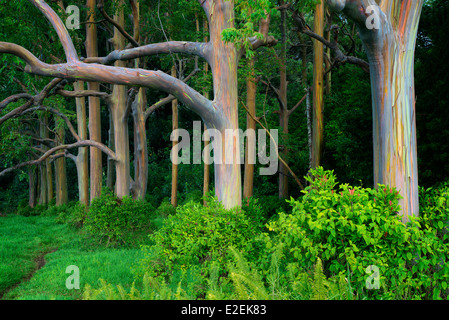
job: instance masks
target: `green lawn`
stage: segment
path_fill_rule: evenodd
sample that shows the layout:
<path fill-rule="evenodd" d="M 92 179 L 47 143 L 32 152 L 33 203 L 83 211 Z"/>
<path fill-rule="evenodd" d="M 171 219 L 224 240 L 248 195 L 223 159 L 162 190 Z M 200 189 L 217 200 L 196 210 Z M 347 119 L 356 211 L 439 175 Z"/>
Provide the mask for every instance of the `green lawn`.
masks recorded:
<path fill-rule="evenodd" d="M 58 224 L 54 217 L 43 216 L 29 217 L 12 215 L 0 218 L 0 295 L 5 299 L 80 299 L 84 286 L 88 283 L 93 287 L 99 286 L 99 279 L 103 279 L 112 284 L 120 284 L 126 288 L 133 280 L 130 266 L 141 257 L 141 249 L 107 248 L 100 246 L 76 229 L 72 228 L 65 224 Z M 66 273 L 67 266 L 76 265 L 79 269 L 80 289 L 67 289 L 65 280 L 74 273 Z M 46 264 L 40 269 L 35 272 L 37 265 L 35 259 L 45 254 Z M 26 278 L 32 273 L 31 279 Z"/>

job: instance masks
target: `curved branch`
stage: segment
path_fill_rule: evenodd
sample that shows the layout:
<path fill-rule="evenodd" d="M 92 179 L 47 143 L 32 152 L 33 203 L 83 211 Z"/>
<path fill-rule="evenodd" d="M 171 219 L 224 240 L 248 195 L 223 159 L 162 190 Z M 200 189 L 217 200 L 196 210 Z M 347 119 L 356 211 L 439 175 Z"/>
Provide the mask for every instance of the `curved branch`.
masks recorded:
<path fill-rule="evenodd" d="M 75 61 L 79 60 L 74 45 L 66 28 L 65 25 L 60 18 L 56 13 L 45 1 L 41 0 L 28 0 L 32 3 L 43 13 L 52 25 L 56 32 L 59 38 L 64 49 L 67 61 Z"/>
<path fill-rule="evenodd" d="M 0 119 L 0 125 L 7 120 L 11 118 L 13 118 L 21 114 L 26 110 L 32 106 L 35 105 L 39 105 L 49 94 L 51 90 L 61 83 L 63 79 L 57 78 L 55 78 L 48 83 L 41 92 L 36 95 L 31 97 L 26 103 L 19 107 L 11 111 L 2 117 Z"/>
<path fill-rule="evenodd" d="M 56 90 L 55 93 L 62 96 L 67 97 L 73 98 L 84 97 L 90 97 L 88 96 L 94 97 L 98 97 L 107 100 L 110 98 L 110 94 L 104 92 L 92 90 L 69 91 L 67 91 L 69 90 Z"/>
<path fill-rule="evenodd" d="M 0 112 L 10 103 L 15 102 L 21 99 L 33 99 L 33 96 L 27 93 L 21 93 L 19 94 L 13 95 L 9 97 L 0 102 Z"/>
<path fill-rule="evenodd" d="M 43 111 L 47 111 L 52 113 L 62 118 L 65 122 L 68 128 L 72 135 L 77 141 L 81 141 L 81 139 L 76 132 L 72 124 L 68 118 L 67 116 L 55 109 L 50 107 L 46 107 L 38 106 L 39 107 L 30 108 L 21 113 L 21 115 L 38 110 Z"/>
<path fill-rule="evenodd" d="M 104 57 L 91 57 L 82 59 L 83 62 L 88 63 L 97 63 L 109 65 L 119 60 L 121 61 L 134 59 L 146 56 L 161 54 L 182 53 L 200 56 L 209 62 L 210 58 L 210 43 L 197 42 L 171 41 L 159 43 L 146 45 L 134 48 L 121 50 L 116 50 Z"/>
<path fill-rule="evenodd" d="M 60 145 L 53 148 L 47 151 L 38 159 L 29 161 L 23 162 L 15 166 L 5 169 L 0 172 L 0 177 L 8 173 L 26 166 L 37 165 L 48 158 L 57 151 L 70 149 L 74 148 L 90 146 L 91 147 L 95 147 L 106 153 L 111 159 L 116 160 L 116 156 L 114 152 L 106 146 L 96 141 L 88 140 L 83 140 L 72 144 L 64 145 Z"/>
<path fill-rule="evenodd" d="M 93 82 L 103 82 L 113 84 L 138 86 L 151 88 L 163 91 L 173 95 L 192 110 L 201 116 L 205 122 L 211 123 L 219 118 L 214 103 L 180 80 L 161 71 L 146 70 L 138 68 L 134 69 L 96 64 L 89 64 L 78 61 L 62 64 L 50 65 L 42 62 L 26 49 L 13 43 L 0 42 L 0 53 L 8 53 L 13 54 L 23 59 L 27 64 L 25 71 L 37 75 L 66 79 L 81 80 Z"/>
<path fill-rule="evenodd" d="M 298 28 L 299 32 L 303 33 L 312 38 L 324 44 L 325 46 L 333 51 L 335 61 L 341 64 L 346 63 L 354 64 L 360 66 L 365 72 L 369 73 L 369 63 L 362 59 L 358 58 L 354 56 L 348 56 L 343 53 L 339 47 L 337 41 L 332 42 L 327 40 L 321 36 L 312 31 L 305 23 L 304 19 L 298 13 L 295 9 L 290 6 L 288 7 L 292 14 L 293 21 Z"/>

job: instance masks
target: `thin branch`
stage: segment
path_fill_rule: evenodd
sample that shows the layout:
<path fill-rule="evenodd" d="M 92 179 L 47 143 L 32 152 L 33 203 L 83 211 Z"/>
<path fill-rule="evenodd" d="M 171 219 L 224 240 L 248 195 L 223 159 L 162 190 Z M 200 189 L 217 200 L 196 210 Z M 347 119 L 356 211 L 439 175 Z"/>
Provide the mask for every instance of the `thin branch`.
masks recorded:
<path fill-rule="evenodd" d="M 104 9 L 104 0 L 99 0 L 97 4 L 97 7 L 105 19 L 113 25 L 134 47 L 139 47 L 140 45 L 131 35 L 124 30 L 124 28 L 111 17 L 110 17 Z"/>
<path fill-rule="evenodd" d="M 16 116 L 22 113 L 27 109 L 34 105 L 38 105 L 49 95 L 51 90 L 61 83 L 64 79 L 56 78 L 52 80 L 36 95 L 31 97 L 26 103 L 19 107 L 11 111 L 2 117 L 0 119 L 0 125 L 7 120 Z M 3 103 L 6 99 L 2 101 Z M 9 101 L 9 103 L 11 102 L 13 101 Z M 3 106 L 4 107 L 7 105 Z M 0 110 L 1 112 L 1 107 Z"/>
<path fill-rule="evenodd" d="M 272 136 L 271 134 L 265 126 L 254 116 L 253 116 L 243 102 L 242 101 L 242 105 L 246 111 L 248 115 L 262 127 L 268 134 L 275 145 L 276 146 L 275 150 L 278 158 L 281 162 L 288 170 L 295 180 L 301 189 L 301 190 L 305 190 L 302 184 L 296 175 L 282 158 L 279 153 L 278 148 L 278 146 L 275 140 Z"/>
<path fill-rule="evenodd" d="M 354 64 L 360 66 L 365 72 L 369 73 L 369 64 L 365 60 L 358 58 L 354 56 L 349 56 L 343 53 L 339 47 L 336 39 L 332 42 L 327 40 L 321 36 L 312 31 L 306 24 L 303 17 L 293 8 L 290 6 L 288 7 L 292 14 L 293 21 L 297 27 L 299 32 L 303 33 L 314 39 L 319 41 L 325 45 L 325 46 L 333 51 L 334 55 L 334 59 L 338 64 L 342 64 L 347 63 Z"/>
<path fill-rule="evenodd" d="M 295 106 L 288 111 L 288 113 L 289 115 L 293 113 L 302 103 L 306 98 L 307 97 L 307 93 L 306 93 Z"/>
<path fill-rule="evenodd" d="M 91 147 L 95 147 L 106 153 L 110 157 L 116 161 L 116 156 L 114 152 L 106 146 L 96 141 L 88 140 L 83 140 L 72 144 L 66 144 L 57 146 L 47 151 L 38 159 L 29 161 L 23 162 L 15 166 L 5 169 L 0 172 L 0 177 L 8 173 L 26 166 L 37 165 L 44 161 L 57 151 L 69 149 L 89 146 Z"/>

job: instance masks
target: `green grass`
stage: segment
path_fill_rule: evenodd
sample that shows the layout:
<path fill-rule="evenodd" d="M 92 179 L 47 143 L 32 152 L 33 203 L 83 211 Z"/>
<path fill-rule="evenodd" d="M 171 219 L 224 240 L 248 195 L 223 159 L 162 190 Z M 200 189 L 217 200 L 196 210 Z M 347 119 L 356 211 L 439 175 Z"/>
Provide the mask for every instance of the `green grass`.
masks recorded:
<path fill-rule="evenodd" d="M 131 270 L 132 264 L 141 258 L 141 251 L 137 248 L 106 248 L 97 244 L 94 240 L 90 239 L 80 231 L 65 224 L 58 224 L 54 217 L 43 216 L 31 217 L 25 217 L 12 215 L 0 218 L 0 295 L 9 288 L 3 299 L 23 299 L 30 300 L 37 299 L 41 300 L 54 299 L 81 299 L 82 291 L 88 282 L 92 287 L 100 286 L 99 278 L 103 279 L 112 284 L 120 284 L 126 288 L 126 284 L 131 285 L 134 279 Z M 80 289 L 67 289 L 66 280 L 73 273 L 66 273 L 66 268 L 71 265 L 79 267 L 80 283 Z M 41 255 L 56 248 L 57 250 L 45 255 L 46 263 L 44 267 L 36 271 L 28 281 L 22 281 L 36 269 L 35 259 Z M 18 287 L 10 288 L 19 282 Z"/>

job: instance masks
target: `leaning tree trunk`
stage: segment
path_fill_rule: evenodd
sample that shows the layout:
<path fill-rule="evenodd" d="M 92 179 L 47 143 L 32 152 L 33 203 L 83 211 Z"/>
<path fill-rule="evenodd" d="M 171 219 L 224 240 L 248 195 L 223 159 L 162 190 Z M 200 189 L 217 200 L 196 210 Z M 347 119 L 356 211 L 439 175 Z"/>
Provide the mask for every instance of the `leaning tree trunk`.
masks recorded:
<path fill-rule="evenodd" d="M 388 185 L 397 189 L 402 197 L 399 202 L 403 221 L 408 221 L 410 216 L 419 216 L 419 208 L 415 111 L 414 72 L 414 51 L 418 26 L 423 0 L 398 0 L 382 1 L 379 7 L 374 0 L 347 1 L 345 5 L 342 1 L 328 1 L 333 9 L 342 10 L 346 15 L 357 23 L 359 33 L 369 60 L 370 68 L 373 114 L 374 174 L 374 183 Z M 373 12 L 367 19 L 364 11 L 370 6 Z"/>

